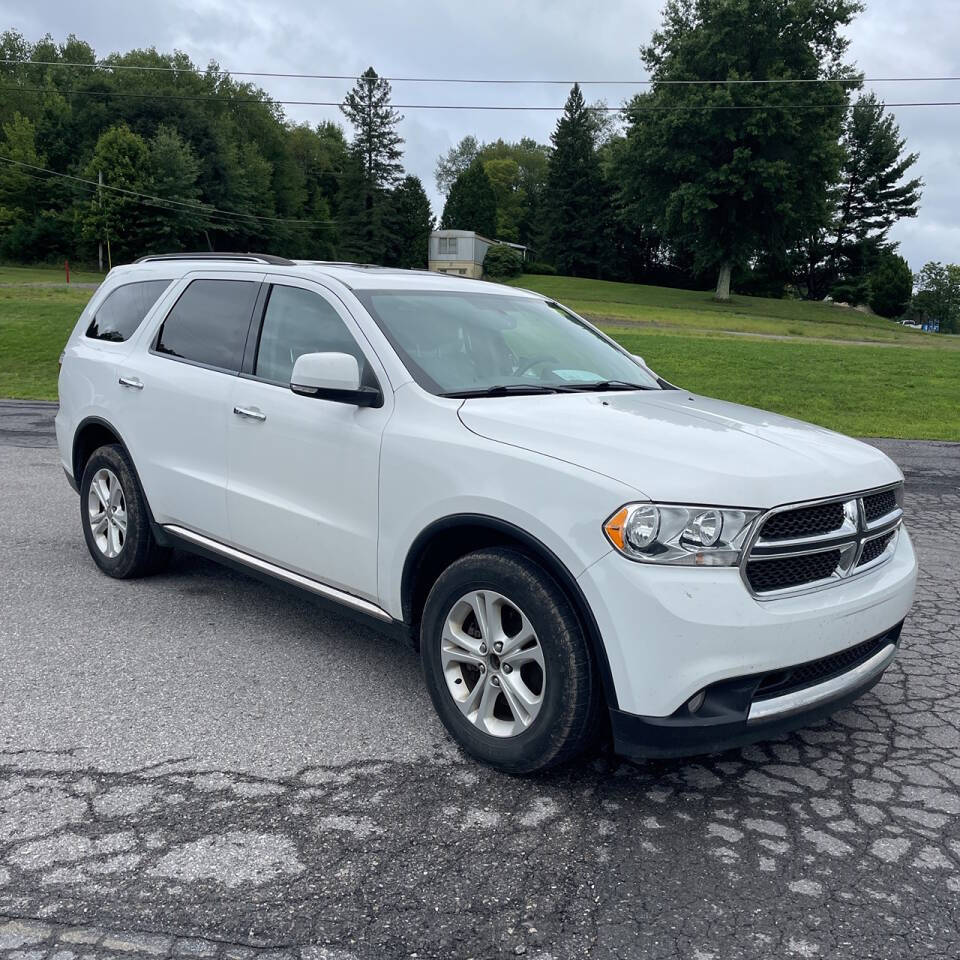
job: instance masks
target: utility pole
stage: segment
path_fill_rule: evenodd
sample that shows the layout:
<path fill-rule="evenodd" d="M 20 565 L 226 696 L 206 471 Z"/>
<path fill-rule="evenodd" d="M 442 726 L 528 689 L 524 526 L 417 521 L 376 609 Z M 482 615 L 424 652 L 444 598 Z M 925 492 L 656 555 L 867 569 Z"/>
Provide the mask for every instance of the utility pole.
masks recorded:
<path fill-rule="evenodd" d="M 102 170 L 98 170 L 98 205 L 102 213 L 102 195 L 103 175 Z M 98 244 L 98 258 L 99 272 L 103 274 L 103 245 L 102 238 Z"/>

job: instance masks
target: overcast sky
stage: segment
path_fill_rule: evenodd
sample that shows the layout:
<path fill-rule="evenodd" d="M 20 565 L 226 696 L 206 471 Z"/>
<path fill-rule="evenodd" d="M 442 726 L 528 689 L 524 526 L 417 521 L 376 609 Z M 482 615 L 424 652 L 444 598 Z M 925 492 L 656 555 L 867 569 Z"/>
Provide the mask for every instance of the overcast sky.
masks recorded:
<path fill-rule="evenodd" d="M 201 67 L 211 59 L 232 70 L 354 74 L 372 64 L 383 76 L 492 77 L 571 80 L 637 80 L 645 76 L 637 53 L 658 23 L 662 0 L 485 0 L 481 3 L 415 2 L 402 3 L 242 0 L 197 0 L 149 3 L 114 0 L 0 0 L 0 29 L 16 28 L 32 41 L 49 32 L 59 42 L 72 32 L 93 45 L 98 55 L 153 45 L 162 51 L 183 50 Z M 960 75 L 960 0 L 867 0 L 867 9 L 850 28 L 851 57 L 868 77 Z M 960 262 L 960 106 L 900 108 L 894 111 L 910 149 L 920 154 L 915 170 L 927 183 L 918 218 L 900 222 L 893 234 L 915 272 L 929 259 Z M 436 157 L 470 132 L 482 140 L 528 136 L 547 141 L 556 113 L 407 110 L 402 125 L 406 169 L 422 178 L 437 213 L 442 205 L 433 180 Z M 566 87 L 394 83 L 395 104 L 442 103 L 563 105 Z M 275 99 L 340 100 L 349 82 L 263 79 L 260 83 Z M 960 83 L 877 83 L 874 88 L 888 101 L 960 100 Z M 299 121 L 344 120 L 336 108 L 286 107 L 288 116 Z M 588 85 L 587 97 L 618 105 L 633 87 Z"/>

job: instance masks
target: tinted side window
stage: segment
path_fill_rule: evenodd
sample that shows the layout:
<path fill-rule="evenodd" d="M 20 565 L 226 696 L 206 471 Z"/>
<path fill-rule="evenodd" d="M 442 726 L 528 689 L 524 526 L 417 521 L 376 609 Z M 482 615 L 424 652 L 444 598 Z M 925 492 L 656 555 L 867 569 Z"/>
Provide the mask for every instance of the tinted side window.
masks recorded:
<path fill-rule="evenodd" d="M 276 285 L 271 288 L 260 336 L 255 369 L 257 377 L 283 384 L 289 384 L 295 360 L 302 354 L 317 352 L 340 352 L 356 357 L 364 381 L 365 358 L 354 339 L 333 307 L 322 297 L 310 291 L 294 287 Z"/>
<path fill-rule="evenodd" d="M 234 372 L 240 371 L 246 338 L 259 287 L 259 281 L 213 280 L 195 280 L 184 291 L 164 321 L 158 336 L 156 346 L 156 352 Z"/>
<path fill-rule="evenodd" d="M 127 340 L 136 330 L 148 312 L 171 282 L 168 278 L 130 283 L 119 287 L 112 291 L 98 308 L 93 319 L 86 332 L 87 337 L 109 341 L 120 342 Z"/>

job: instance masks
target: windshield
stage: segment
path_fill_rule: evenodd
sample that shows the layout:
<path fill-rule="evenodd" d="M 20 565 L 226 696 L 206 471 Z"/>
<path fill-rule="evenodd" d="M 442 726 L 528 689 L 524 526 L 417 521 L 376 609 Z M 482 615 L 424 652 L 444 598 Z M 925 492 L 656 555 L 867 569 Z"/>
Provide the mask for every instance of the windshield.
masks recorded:
<path fill-rule="evenodd" d="M 501 386 L 522 393 L 525 386 L 533 393 L 550 389 L 584 389 L 611 381 L 621 388 L 659 389 L 658 380 L 634 359 L 560 306 L 538 298 L 457 291 L 358 291 L 358 295 L 418 383 L 429 392 L 442 395 L 481 393 Z"/>

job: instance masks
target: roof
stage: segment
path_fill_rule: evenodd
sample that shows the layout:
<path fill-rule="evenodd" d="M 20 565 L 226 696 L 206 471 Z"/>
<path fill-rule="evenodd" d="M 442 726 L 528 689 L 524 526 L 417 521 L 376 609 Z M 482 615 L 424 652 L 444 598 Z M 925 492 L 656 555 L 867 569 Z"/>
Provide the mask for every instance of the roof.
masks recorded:
<path fill-rule="evenodd" d="M 406 270 L 362 264 L 303 260 L 280 262 L 264 262 L 252 261 L 250 255 L 225 255 L 222 261 L 210 256 L 192 258 L 188 255 L 179 255 L 174 258 L 153 258 L 115 267 L 111 272 L 110 277 L 118 277 L 126 274 L 173 279 L 194 271 L 228 271 L 235 274 L 242 273 L 284 275 L 313 279 L 333 279 L 353 290 L 447 290 L 480 292 L 497 295 L 540 297 L 530 292 L 500 284 L 423 270 Z"/>

